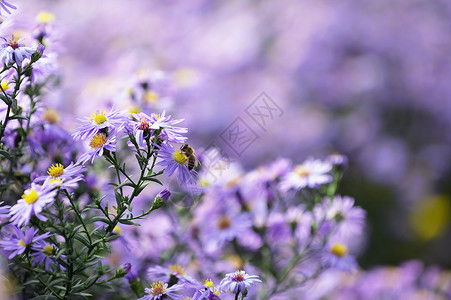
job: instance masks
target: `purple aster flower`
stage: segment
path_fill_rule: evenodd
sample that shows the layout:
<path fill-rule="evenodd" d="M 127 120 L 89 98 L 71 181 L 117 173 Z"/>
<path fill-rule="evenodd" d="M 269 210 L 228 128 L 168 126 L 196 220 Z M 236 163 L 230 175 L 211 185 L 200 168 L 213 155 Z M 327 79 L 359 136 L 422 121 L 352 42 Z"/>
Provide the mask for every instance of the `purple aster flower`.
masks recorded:
<path fill-rule="evenodd" d="M 8 65 L 16 62 L 20 67 L 23 61 L 26 58 L 30 59 L 33 54 L 35 50 L 29 47 L 27 47 L 22 43 L 23 39 L 15 39 L 13 34 L 10 40 L 2 45 L 0 49 L 0 62 Z"/>
<path fill-rule="evenodd" d="M 346 245 L 342 243 L 338 242 L 331 242 L 326 247 L 323 253 L 322 258 L 322 262 L 325 266 L 337 269 L 348 272 L 353 272 L 358 269 L 358 265 L 354 257 L 348 253 L 348 249 Z"/>
<path fill-rule="evenodd" d="M 160 266 L 156 266 L 148 269 L 147 276 L 157 281 L 169 281 L 171 276 L 176 277 L 180 282 L 189 284 L 190 285 L 196 285 L 199 283 L 195 279 L 187 275 L 187 274 L 183 267 L 179 265 L 171 265 L 166 268 Z"/>
<path fill-rule="evenodd" d="M 143 113 L 140 113 L 136 114 L 132 114 L 133 118 L 137 120 L 135 121 L 131 121 L 129 122 L 129 126 L 130 128 L 128 129 L 135 138 L 136 141 L 139 147 L 142 148 L 146 147 L 146 143 L 145 140 L 151 135 L 152 131 L 150 127 L 151 127 L 151 120 L 149 116 Z"/>
<path fill-rule="evenodd" d="M 42 240 L 40 240 L 30 246 L 32 247 L 33 252 L 30 256 L 34 257 L 33 264 L 36 265 L 40 264 L 44 264 L 45 269 L 49 271 L 53 271 L 50 264 L 53 263 L 53 264 L 57 264 L 57 262 L 51 256 L 55 256 L 58 250 L 54 245 L 46 242 Z M 62 259 L 66 256 L 62 255 L 61 257 Z M 64 269 L 64 267 L 60 266 L 60 267 Z"/>
<path fill-rule="evenodd" d="M 12 9 L 17 9 L 16 7 L 7 2 L 3 0 L 0 0 L 0 16 L 1 14 L 1 9 L 2 9 L 8 13 L 9 14 L 11 14 L 10 9 L 9 11 L 8 7 Z"/>
<path fill-rule="evenodd" d="M 242 270 L 238 270 L 237 272 L 231 273 L 226 274 L 225 278 L 220 282 L 220 287 L 222 291 L 229 291 L 235 294 L 239 291 L 239 292 L 244 293 L 246 288 L 247 288 L 255 283 L 260 282 L 259 276 L 246 274 L 246 272 Z"/>
<path fill-rule="evenodd" d="M 171 116 L 165 116 L 165 110 L 161 115 L 153 114 L 153 112 L 149 118 L 148 116 L 150 122 L 153 124 L 150 127 L 151 129 L 156 130 L 162 129 L 159 137 L 170 142 L 179 143 L 177 144 L 182 144 L 188 139 L 180 134 L 189 132 L 185 128 L 173 126 L 183 121 L 183 119 L 174 120 L 170 120 Z"/>
<path fill-rule="evenodd" d="M 161 165 L 165 167 L 164 173 L 170 176 L 177 170 L 177 177 L 179 181 L 182 185 L 189 183 L 195 183 L 193 175 L 196 171 L 189 170 L 187 165 L 188 159 L 180 150 L 175 150 L 173 146 L 167 143 L 163 143 L 159 148 L 158 153 L 158 157 L 163 160 L 156 165 Z"/>
<path fill-rule="evenodd" d="M 195 293 L 192 298 L 192 300 L 200 300 L 204 299 L 211 300 L 220 300 L 219 296 L 217 296 L 221 293 L 215 289 L 212 281 L 213 280 L 207 279 L 203 287 L 197 291 Z"/>
<path fill-rule="evenodd" d="M 11 235 L 0 241 L 0 245 L 7 251 L 11 253 L 7 259 L 11 259 L 17 255 L 24 253 L 26 249 L 35 243 L 41 241 L 50 236 L 50 232 L 42 235 L 36 235 L 39 229 L 29 228 L 25 228 L 25 233 L 20 229 L 16 226 L 9 226 L 12 230 Z"/>
<path fill-rule="evenodd" d="M 90 140 L 89 146 L 91 147 L 91 150 L 83 154 L 79 159 L 77 163 L 80 163 L 84 165 L 87 161 L 91 161 L 92 164 L 94 160 L 97 156 L 102 156 L 105 149 L 115 153 L 116 149 L 116 145 L 117 137 L 115 132 L 108 134 L 101 132 L 96 133 Z"/>
<path fill-rule="evenodd" d="M 51 183 L 52 183 L 62 189 L 75 188 L 77 187 L 77 182 L 83 179 L 84 175 L 82 173 L 87 169 L 80 165 L 75 165 L 72 161 L 71 164 L 65 168 L 62 164 L 56 163 L 58 164 L 53 164 L 49 168 L 47 172 L 48 176 L 41 176 L 35 179 L 34 182 L 41 182 L 49 179 Z"/>
<path fill-rule="evenodd" d="M 327 209 L 326 216 L 327 220 L 332 220 L 338 224 L 338 228 L 335 236 L 341 240 L 348 242 L 354 239 L 362 234 L 364 228 L 366 212 L 359 207 L 354 207 L 354 199 L 350 197 L 345 196 L 343 197 L 339 196 L 335 196 L 330 205 L 329 203 L 330 199 L 325 199 L 326 206 L 330 206 Z"/>
<path fill-rule="evenodd" d="M 83 121 L 87 124 L 80 126 L 77 131 L 72 134 L 74 140 L 85 140 L 90 139 L 97 135 L 102 129 L 106 128 L 113 129 L 118 132 L 122 129 L 124 125 L 128 120 L 127 113 L 124 111 L 113 111 L 113 109 L 108 113 L 103 110 L 94 112 L 90 117 L 86 117 Z"/>
<path fill-rule="evenodd" d="M 227 242 L 231 241 L 235 238 L 240 237 L 240 235 L 245 235 L 252 226 L 252 221 L 250 215 L 246 213 L 239 213 L 237 214 L 220 212 L 218 213 L 211 214 L 205 218 L 202 231 L 202 238 L 208 251 L 214 251 L 219 248 Z"/>
<path fill-rule="evenodd" d="M 174 299 L 179 299 L 183 296 L 173 293 L 180 290 L 184 288 L 184 286 L 182 285 L 176 284 L 168 288 L 168 284 L 160 281 L 152 283 L 151 288 L 145 288 L 146 295 L 138 300 L 157 300 L 162 299 L 162 297 L 166 295 L 167 296 Z"/>
<path fill-rule="evenodd" d="M 332 166 L 329 162 L 325 162 L 317 159 L 308 158 L 305 162 L 300 165 L 296 166 L 293 171 L 285 175 L 280 183 L 280 187 L 282 191 L 287 191 L 291 189 L 299 190 L 305 187 L 316 188 L 321 185 L 332 181 L 332 176 L 328 173 L 332 170 Z"/>
<path fill-rule="evenodd" d="M 32 183 L 30 188 L 26 190 L 22 196 L 15 205 L 11 207 L 9 215 L 10 215 L 12 223 L 19 226 L 27 225 L 33 215 L 44 221 L 47 219 L 43 216 L 39 216 L 40 212 L 54 201 L 57 192 L 54 189 L 55 185 L 51 184 L 49 178 L 41 185 Z"/>

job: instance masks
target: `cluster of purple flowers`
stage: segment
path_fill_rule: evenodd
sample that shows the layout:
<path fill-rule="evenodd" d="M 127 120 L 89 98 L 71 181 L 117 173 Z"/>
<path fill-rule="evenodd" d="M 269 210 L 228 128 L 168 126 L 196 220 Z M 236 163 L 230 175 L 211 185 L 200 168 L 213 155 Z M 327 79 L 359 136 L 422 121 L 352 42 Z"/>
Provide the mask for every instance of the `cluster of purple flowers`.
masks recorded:
<path fill-rule="evenodd" d="M 240 293 L 244 298 L 247 294 L 251 286 L 261 282 L 258 275 L 250 275 L 242 270 L 227 274 L 216 287 L 211 279 L 206 279 L 204 284 L 191 277 L 186 275 L 186 271 L 179 265 L 170 265 L 167 269 L 159 266 L 151 268 L 147 272 L 148 277 L 158 280 L 152 283 L 150 288 L 145 289 L 146 295 L 139 299 L 146 300 L 163 299 L 164 295 L 171 297 L 173 299 L 180 299 L 184 296 L 189 296 L 194 300 L 199 300 L 203 299 L 212 300 L 219 300 L 230 295 L 238 296 Z M 170 285 L 166 282 L 157 279 L 159 278 L 168 281 L 175 278 L 175 282 Z M 135 280 L 133 277 L 128 280 Z"/>

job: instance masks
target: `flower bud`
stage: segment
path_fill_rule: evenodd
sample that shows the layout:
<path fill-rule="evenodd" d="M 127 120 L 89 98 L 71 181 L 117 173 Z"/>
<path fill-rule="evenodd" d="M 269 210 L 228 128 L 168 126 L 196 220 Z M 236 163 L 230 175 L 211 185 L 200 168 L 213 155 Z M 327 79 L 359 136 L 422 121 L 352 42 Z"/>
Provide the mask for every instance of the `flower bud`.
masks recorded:
<path fill-rule="evenodd" d="M 131 264 L 127 262 L 127 263 L 122 264 L 116 271 L 115 277 L 118 278 L 124 277 L 126 275 L 130 272 L 131 268 Z"/>

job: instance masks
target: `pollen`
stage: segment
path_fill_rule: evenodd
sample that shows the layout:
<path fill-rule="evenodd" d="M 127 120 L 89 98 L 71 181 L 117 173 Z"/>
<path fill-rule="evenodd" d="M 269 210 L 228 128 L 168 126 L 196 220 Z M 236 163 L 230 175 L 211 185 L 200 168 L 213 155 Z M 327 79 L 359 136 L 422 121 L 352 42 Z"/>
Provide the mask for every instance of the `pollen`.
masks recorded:
<path fill-rule="evenodd" d="M 38 200 L 39 196 L 38 192 L 30 188 L 31 189 L 26 190 L 22 196 L 22 197 L 25 201 L 28 204 L 32 204 L 36 202 Z"/>
<path fill-rule="evenodd" d="M 306 177 L 310 175 L 310 171 L 303 165 L 298 165 L 294 170 L 295 173 L 300 177 Z"/>
<path fill-rule="evenodd" d="M 332 251 L 330 252 L 336 256 L 341 257 L 345 256 L 347 252 L 347 246 L 341 243 L 335 243 L 332 247 L 330 251 Z"/>
<path fill-rule="evenodd" d="M 53 23 L 55 19 L 55 15 L 51 13 L 45 11 L 41 11 L 36 17 L 36 21 L 43 24 L 49 24 Z"/>
<path fill-rule="evenodd" d="M 113 230 L 113 232 L 119 235 L 123 234 L 122 233 L 122 229 L 117 225 L 116 225 Z"/>
<path fill-rule="evenodd" d="M 188 159 L 184 154 L 179 151 L 177 151 L 172 154 L 172 158 L 173 158 L 175 162 L 181 165 L 185 165 L 188 160 Z"/>
<path fill-rule="evenodd" d="M 18 242 L 18 245 L 22 247 L 26 247 L 26 245 L 22 239 L 21 238 Z"/>
<path fill-rule="evenodd" d="M 6 91 L 9 87 L 9 82 L 7 81 L 1 81 L 1 83 L 0 83 L 2 91 Z"/>
<path fill-rule="evenodd" d="M 145 131 L 145 130 L 149 130 L 151 125 L 149 121 L 144 117 L 140 119 L 140 124 L 139 129 Z"/>
<path fill-rule="evenodd" d="M 157 282 L 152 283 L 151 288 L 151 292 L 152 296 L 156 296 L 161 295 L 166 291 L 166 289 L 164 285 L 160 280 L 157 284 Z"/>
<path fill-rule="evenodd" d="M 52 109 L 46 109 L 42 117 L 43 120 L 46 121 L 51 124 L 55 124 L 59 122 L 60 120 L 60 116 L 58 112 L 56 110 Z"/>
<path fill-rule="evenodd" d="M 99 133 L 92 137 L 90 141 L 89 146 L 94 149 L 98 149 L 104 146 L 104 145 L 107 141 L 107 137 L 106 134 L 102 133 Z"/>
<path fill-rule="evenodd" d="M 171 265 L 168 267 L 174 274 L 179 275 L 186 275 L 186 271 L 179 265 Z"/>
<path fill-rule="evenodd" d="M 245 277 L 244 279 L 243 271 L 236 271 L 234 275 L 232 276 L 233 280 L 233 281 L 237 282 L 241 282 L 244 281 Z"/>
<path fill-rule="evenodd" d="M 104 111 L 97 111 L 91 115 L 91 118 L 93 122 L 97 125 L 100 125 L 106 122 L 107 121 L 106 112 L 106 111 L 102 110 Z"/>
<path fill-rule="evenodd" d="M 227 216 L 223 216 L 219 219 L 218 223 L 218 227 L 221 231 L 222 230 L 229 228 L 231 226 L 231 222 L 229 218 Z"/>
<path fill-rule="evenodd" d="M 157 101 L 160 97 L 159 94 L 154 91 L 153 91 L 150 90 L 145 93 L 144 98 L 145 102 L 149 103 L 153 103 Z"/>
<path fill-rule="evenodd" d="M 48 256 L 51 256 L 53 253 L 54 248 L 51 245 L 47 244 L 43 249 L 43 253 Z"/>
<path fill-rule="evenodd" d="M 142 111 L 141 110 L 138 106 L 131 106 L 129 109 L 130 114 L 136 113 L 134 114 L 136 114 Z"/>
<path fill-rule="evenodd" d="M 47 172 L 48 175 L 54 177 L 60 177 L 64 172 L 64 166 L 62 164 L 56 163 L 58 164 L 52 164 L 51 168 L 50 166 Z"/>
<path fill-rule="evenodd" d="M 19 39 L 20 38 L 16 38 L 13 34 L 11 38 L 8 43 L 8 44 L 11 48 L 16 49 L 20 47 L 21 46 L 18 41 Z"/>
<path fill-rule="evenodd" d="M 205 282 L 204 286 L 206 287 L 204 288 L 209 288 L 214 286 L 214 285 L 211 279 L 207 279 Z"/>

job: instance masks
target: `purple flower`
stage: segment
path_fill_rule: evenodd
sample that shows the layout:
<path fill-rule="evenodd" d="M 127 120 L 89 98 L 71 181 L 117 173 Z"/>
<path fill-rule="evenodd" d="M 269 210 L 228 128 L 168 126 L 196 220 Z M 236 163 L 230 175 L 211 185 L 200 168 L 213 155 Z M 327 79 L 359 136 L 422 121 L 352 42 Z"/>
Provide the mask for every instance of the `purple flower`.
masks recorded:
<path fill-rule="evenodd" d="M 291 189 L 299 190 L 305 187 L 316 188 L 321 185 L 332 181 L 332 176 L 328 173 L 332 170 L 332 166 L 329 162 L 325 162 L 318 159 L 309 158 L 305 162 L 300 165 L 296 166 L 292 172 L 290 172 L 284 176 L 280 184 L 281 190 L 286 192 Z"/>
<path fill-rule="evenodd" d="M 26 249 L 35 243 L 41 241 L 50 236 L 50 232 L 39 236 L 37 235 L 38 229 L 30 228 L 25 228 L 25 233 L 20 229 L 16 226 L 9 226 L 12 230 L 11 235 L 0 241 L 0 245 L 7 251 L 11 251 L 11 253 L 7 259 L 11 259 L 17 255 L 24 253 Z"/>
<path fill-rule="evenodd" d="M 17 9 L 16 7 L 10 4 L 3 0 L 0 0 L 0 16 L 1 14 L 1 9 L 2 9 L 8 13 L 8 14 L 12 14 L 11 13 L 8 8 L 8 7 L 12 9 Z"/>
<path fill-rule="evenodd" d="M 179 265 L 170 265 L 168 268 L 157 266 L 148 269 L 147 274 L 147 276 L 155 280 L 162 281 L 169 281 L 171 276 L 173 276 L 177 278 L 180 282 L 185 283 L 192 285 L 196 285 L 198 282 L 193 278 L 187 275 L 187 274 L 183 267 Z"/>
<path fill-rule="evenodd" d="M 77 182 L 83 179 L 84 175 L 82 173 L 87 169 L 80 165 L 76 165 L 72 162 L 70 165 L 65 168 L 62 164 L 56 163 L 58 164 L 53 164 L 49 168 L 47 172 L 48 176 L 41 176 L 35 179 L 34 182 L 41 182 L 49 179 L 51 183 L 52 183 L 62 189 L 75 188 L 77 187 Z"/>
<path fill-rule="evenodd" d="M 203 288 L 196 291 L 192 298 L 192 300 L 200 300 L 204 299 L 211 300 L 220 300 L 219 296 L 217 296 L 221 293 L 215 289 L 214 286 L 213 282 L 209 279 L 207 279 L 204 284 Z"/>
<path fill-rule="evenodd" d="M 93 136 L 90 140 L 89 145 L 92 149 L 85 153 L 79 158 L 78 162 L 84 165 L 87 161 L 91 161 L 92 164 L 94 160 L 97 156 L 102 156 L 105 149 L 112 152 L 116 152 L 116 143 L 117 137 L 114 131 L 108 135 L 102 132 L 99 132 Z"/>
<path fill-rule="evenodd" d="M 358 266 L 355 258 L 348 253 L 348 249 L 346 245 L 342 243 L 338 242 L 331 242 L 325 249 L 322 258 L 322 262 L 325 266 L 337 269 L 348 272 L 353 272 L 357 270 Z"/>
<path fill-rule="evenodd" d="M 151 129 L 156 130 L 162 129 L 159 137 L 169 142 L 181 144 L 185 142 L 187 138 L 179 134 L 187 133 L 187 129 L 185 128 L 173 126 L 183 121 L 183 119 L 174 120 L 170 120 L 171 116 L 165 116 L 165 110 L 161 115 L 153 114 L 149 117 L 149 121 L 153 124 L 150 126 Z"/>
<path fill-rule="evenodd" d="M 222 291 L 229 291 L 235 294 L 239 292 L 244 293 L 247 288 L 253 284 L 261 281 L 257 275 L 250 275 L 245 273 L 247 272 L 240 270 L 233 273 L 226 274 L 225 278 L 220 282 L 220 287 Z"/>
<path fill-rule="evenodd" d="M 326 198 L 324 201 L 326 206 L 328 206 L 326 214 L 326 218 L 337 223 L 338 227 L 337 231 L 334 236 L 338 238 L 343 241 L 350 242 L 362 234 L 364 228 L 366 212 L 359 207 L 354 207 L 354 199 L 350 197 L 345 196 L 343 197 L 339 196 L 335 196 L 331 204 L 328 204 L 330 200 Z"/>
<path fill-rule="evenodd" d="M 33 264 L 35 265 L 40 264 L 44 264 L 45 269 L 49 271 L 53 271 L 50 264 L 53 263 L 53 264 L 57 264 L 57 262 L 51 257 L 56 255 L 58 249 L 52 244 L 46 242 L 42 240 L 39 240 L 31 246 L 33 252 L 30 256 L 34 257 Z M 64 258 L 64 254 L 60 257 Z M 61 266 L 61 268 L 65 268 L 63 267 Z"/>
<path fill-rule="evenodd" d="M 125 111 L 113 111 L 113 109 L 108 113 L 103 110 L 94 112 L 91 116 L 84 119 L 85 124 L 81 126 L 77 131 L 72 134 L 74 140 L 85 140 L 90 139 L 97 135 L 102 129 L 107 128 L 114 130 L 117 132 L 121 130 L 128 119 Z"/>
<path fill-rule="evenodd" d="M 141 300 L 157 300 L 162 299 L 162 297 L 166 295 L 167 296 L 174 299 L 179 299 L 183 296 L 173 293 L 176 291 L 178 291 L 184 288 L 184 286 L 182 285 L 176 284 L 168 288 L 168 284 L 160 281 L 152 283 L 151 288 L 146 288 L 145 291 L 147 295 L 141 298 L 138 299 Z"/>
<path fill-rule="evenodd" d="M 179 181 L 182 185 L 189 183 L 196 183 L 193 176 L 194 172 L 193 170 L 189 171 L 187 166 L 188 158 L 179 150 L 175 150 L 173 146 L 167 143 L 163 143 L 159 148 L 158 153 L 158 157 L 163 160 L 156 165 L 161 165 L 165 167 L 164 173 L 170 176 L 177 170 L 177 177 Z"/>
<path fill-rule="evenodd" d="M 35 51 L 35 50 L 29 47 L 27 47 L 22 43 L 23 39 L 15 39 L 13 34 L 10 40 L 2 45 L 0 51 L 0 62 L 1 62 L 7 65 L 11 64 L 15 62 L 20 66 L 25 58 L 28 58 L 29 60 Z M 0 2 L 1 7 L 5 7 L 1 4 L 6 2 Z"/>
<path fill-rule="evenodd" d="M 54 201 L 56 194 L 55 185 L 51 184 L 49 178 L 41 185 L 32 183 L 30 188 L 26 190 L 22 196 L 15 205 L 11 207 L 9 215 L 13 224 L 18 226 L 27 225 L 33 215 L 44 221 L 47 219 L 43 216 L 39 215 L 42 210 Z"/>

